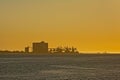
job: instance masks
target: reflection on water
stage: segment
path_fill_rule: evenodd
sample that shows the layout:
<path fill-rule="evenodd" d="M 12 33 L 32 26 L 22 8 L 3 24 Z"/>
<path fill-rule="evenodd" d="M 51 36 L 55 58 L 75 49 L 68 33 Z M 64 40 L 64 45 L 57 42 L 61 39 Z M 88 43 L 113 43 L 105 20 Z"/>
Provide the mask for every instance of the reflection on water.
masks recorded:
<path fill-rule="evenodd" d="M 87 67 L 89 68 L 85 67 L 76 66 L 68 65 L 52 65 L 50 66 L 60 68 L 73 69 L 95 69 L 97 68 L 93 68 Z"/>
<path fill-rule="evenodd" d="M 52 69 L 54 70 L 46 70 L 40 71 L 41 73 L 46 74 L 66 74 L 68 72 L 64 70 L 56 70 Z"/>
<path fill-rule="evenodd" d="M 55 57 L 56 56 L 49 57 L 51 56 L 41 57 L 43 56 L 36 57 L 12 58 L 0 58 L 0 80 L 119 80 L 120 78 L 120 55 L 114 56 L 90 56 L 84 55 L 86 56 L 77 56 L 79 57 L 72 56 L 66 57 L 68 56 L 63 57 L 59 56 Z"/>

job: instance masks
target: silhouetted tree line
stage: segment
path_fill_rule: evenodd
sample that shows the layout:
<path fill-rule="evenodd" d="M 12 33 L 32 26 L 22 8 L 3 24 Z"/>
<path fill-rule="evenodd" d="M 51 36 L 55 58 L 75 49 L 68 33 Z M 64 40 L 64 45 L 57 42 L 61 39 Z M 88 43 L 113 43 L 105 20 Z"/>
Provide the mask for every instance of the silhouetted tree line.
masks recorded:
<path fill-rule="evenodd" d="M 55 48 L 50 48 L 49 51 L 51 53 L 79 53 L 77 50 L 77 48 L 71 47 L 59 47 Z"/>

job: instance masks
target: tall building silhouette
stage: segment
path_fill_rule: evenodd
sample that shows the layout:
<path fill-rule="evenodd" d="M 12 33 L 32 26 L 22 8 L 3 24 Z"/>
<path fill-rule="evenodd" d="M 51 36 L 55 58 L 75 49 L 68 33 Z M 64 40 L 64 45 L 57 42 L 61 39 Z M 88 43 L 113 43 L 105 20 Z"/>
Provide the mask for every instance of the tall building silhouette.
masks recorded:
<path fill-rule="evenodd" d="M 37 43 L 33 43 L 33 53 L 48 53 L 48 43 L 46 43 L 44 41 Z"/>

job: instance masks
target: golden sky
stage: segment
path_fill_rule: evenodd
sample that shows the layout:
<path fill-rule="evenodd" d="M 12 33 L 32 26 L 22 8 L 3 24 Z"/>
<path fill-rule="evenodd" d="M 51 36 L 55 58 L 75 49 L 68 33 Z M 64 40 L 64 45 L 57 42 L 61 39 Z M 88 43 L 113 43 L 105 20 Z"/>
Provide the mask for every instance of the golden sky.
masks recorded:
<path fill-rule="evenodd" d="M 63 46 L 73 46 L 77 47 L 79 51 L 90 52 L 102 52 L 106 51 L 111 52 L 120 52 L 120 0 L 0 0 L 0 49 L 3 50 L 7 49 L 10 50 L 23 50 L 26 45 L 31 46 L 32 41 L 33 42 L 38 42 L 43 40 L 49 42 L 49 47 L 54 47 L 62 45 Z"/>

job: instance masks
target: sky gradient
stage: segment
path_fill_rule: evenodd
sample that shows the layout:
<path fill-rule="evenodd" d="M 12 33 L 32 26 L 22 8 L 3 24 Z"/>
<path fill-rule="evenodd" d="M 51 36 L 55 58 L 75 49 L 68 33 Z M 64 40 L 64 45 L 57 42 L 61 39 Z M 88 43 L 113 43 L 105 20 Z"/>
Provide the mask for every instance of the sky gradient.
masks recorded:
<path fill-rule="evenodd" d="M 6 50 L 4 49 L 13 50 L 23 50 L 26 45 L 31 46 L 32 41 L 33 42 L 38 42 L 43 40 L 49 42 L 49 47 L 56 47 L 61 45 L 64 46 L 73 46 L 77 47 L 79 51 L 90 52 L 102 52 L 106 51 L 111 52 L 120 52 L 120 0 L 0 0 L 0 50 Z"/>

